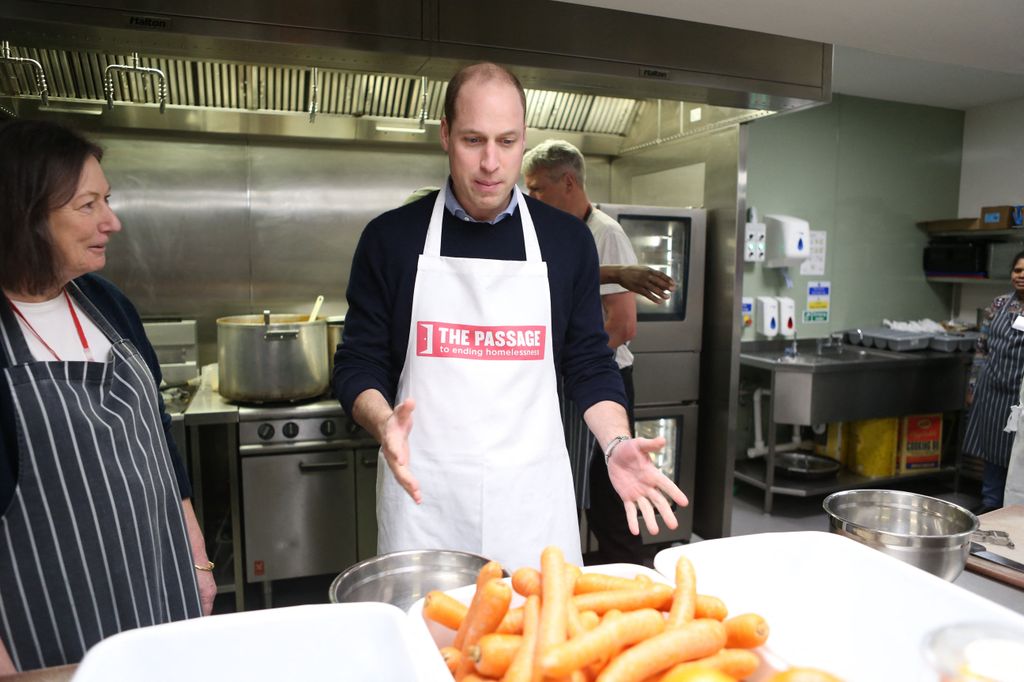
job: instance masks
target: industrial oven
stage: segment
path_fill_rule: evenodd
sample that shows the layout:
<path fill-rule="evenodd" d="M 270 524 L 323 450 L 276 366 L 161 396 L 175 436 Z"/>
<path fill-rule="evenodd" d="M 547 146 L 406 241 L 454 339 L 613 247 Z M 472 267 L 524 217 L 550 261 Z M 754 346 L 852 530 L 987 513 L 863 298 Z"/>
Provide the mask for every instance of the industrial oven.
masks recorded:
<path fill-rule="evenodd" d="M 606 204 L 597 204 L 600 209 L 619 222 L 632 243 L 638 262 L 668 274 L 678 283 L 668 302 L 657 304 L 637 295 L 638 331 L 629 346 L 634 355 L 633 373 L 635 392 L 636 435 L 651 438 L 664 435 L 667 445 L 656 459 L 656 464 L 692 499 L 695 473 L 704 288 L 706 215 L 702 209 Z M 689 507 L 674 510 L 680 526 L 670 532 L 659 519 L 660 533 L 654 537 L 642 528 L 645 545 L 688 539 L 692 531 L 692 511 Z"/>

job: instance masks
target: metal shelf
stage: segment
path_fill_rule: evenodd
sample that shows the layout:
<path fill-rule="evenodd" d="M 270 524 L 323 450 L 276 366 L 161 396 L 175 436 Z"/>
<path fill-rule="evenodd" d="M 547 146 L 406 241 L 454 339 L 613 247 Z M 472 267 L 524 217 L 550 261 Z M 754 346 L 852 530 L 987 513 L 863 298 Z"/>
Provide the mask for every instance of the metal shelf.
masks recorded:
<path fill-rule="evenodd" d="M 1007 229 L 987 230 L 952 231 L 946 232 L 926 232 L 929 239 L 949 238 L 966 239 L 977 241 L 1024 241 L 1024 229 L 1020 228 L 1011 228 Z"/>
<path fill-rule="evenodd" d="M 823 479 L 795 479 L 776 473 L 775 482 L 770 488 L 771 493 L 800 497 L 823 496 L 837 491 L 867 487 L 882 487 L 902 481 L 927 479 L 954 475 L 957 467 L 947 466 L 936 469 L 909 474 L 886 477 L 865 477 L 844 469 L 839 471 L 835 478 Z M 735 468 L 735 478 L 763 490 L 767 489 L 766 480 L 765 462 L 763 458 L 737 461 Z"/>

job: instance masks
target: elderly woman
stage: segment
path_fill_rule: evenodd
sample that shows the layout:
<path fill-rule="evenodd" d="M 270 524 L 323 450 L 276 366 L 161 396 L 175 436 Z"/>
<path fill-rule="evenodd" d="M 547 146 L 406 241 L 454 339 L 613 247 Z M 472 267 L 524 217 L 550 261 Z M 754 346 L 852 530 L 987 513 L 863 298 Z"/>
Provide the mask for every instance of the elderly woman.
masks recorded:
<path fill-rule="evenodd" d="M 109 205 L 110 188 L 100 165 L 102 150 L 76 134 L 49 122 L 15 121 L 0 126 L 0 283 L 4 295 L 0 305 L 0 597 L 0 674 L 76 662 L 100 639 L 128 629 L 209 614 L 216 589 L 199 527 L 189 500 L 190 487 L 169 432 L 170 421 L 158 392 L 160 370 L 135 308 L 117 288 L 93 273 L 104 267 L 108 242 L 122 227 Z"/>
<path fill-rule="evenodd" d="M 995 298 L 985 313 L 971 374 L 969 397 L 971 405 L 963 450 L 984 459 L 981 505 L 977 511 L 983 513 L 1003 506 L 1004 490 L 1014 433 L 1004 430 L 1024 378 L 1024 250 L 1014 256 L 1010 277 L 1013 291 Z"/>

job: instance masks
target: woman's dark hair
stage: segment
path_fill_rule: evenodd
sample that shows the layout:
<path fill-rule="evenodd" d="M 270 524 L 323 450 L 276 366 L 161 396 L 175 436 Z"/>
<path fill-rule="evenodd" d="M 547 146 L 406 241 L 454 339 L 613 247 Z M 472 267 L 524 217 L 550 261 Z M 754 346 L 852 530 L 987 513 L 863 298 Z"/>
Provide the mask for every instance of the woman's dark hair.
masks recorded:
<path fill-rule="evenodd" d="M 1011 275 L 1017 264 L 1020 260 L 1024 259 L 1024 249 L 1015 255 L 1011 261 L 1010 272 Z"/>
<path fill-rule="evenodd" d="M 31 295 L 43 294 L 58 283 L 60 264 L 53 250 L 49 224 L 51 211 L 64 205 L 73 198 L 84 166 L 89 156 L 102 160 L 102 149 L 77 133 L 57 124 L 43 121 L 16 120 L 0 124 L 0 244 L 0 286 L 6 289 Z"/>

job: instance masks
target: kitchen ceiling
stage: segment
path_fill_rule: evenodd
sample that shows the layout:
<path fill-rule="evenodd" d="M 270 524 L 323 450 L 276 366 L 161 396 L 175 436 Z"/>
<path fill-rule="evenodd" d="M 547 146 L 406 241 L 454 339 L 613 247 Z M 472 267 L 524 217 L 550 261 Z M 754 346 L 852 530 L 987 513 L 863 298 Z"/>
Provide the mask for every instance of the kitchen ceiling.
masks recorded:
<path fill-rule="evenodd" d="M 833 92 L 956 109 L 964 109 L 1024 97 L 1024 3 L 1019 0 L 986 0 L 982 3 L 959 0 L 859 0 L 730 0 L 726 2 L 707 2 L 703 0 L 561 0 L 573 3 L 732 27 L 834 44 Z"/>

